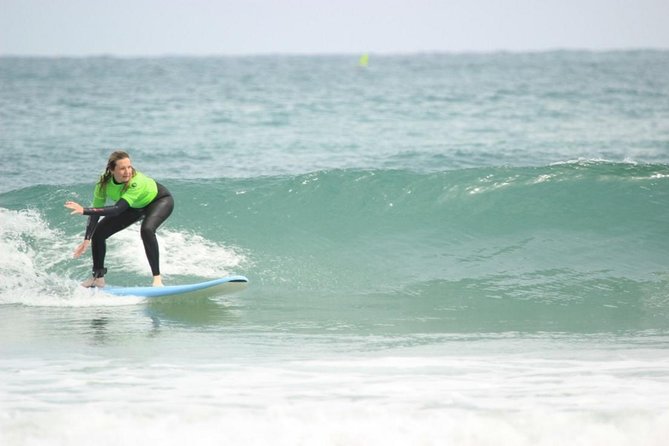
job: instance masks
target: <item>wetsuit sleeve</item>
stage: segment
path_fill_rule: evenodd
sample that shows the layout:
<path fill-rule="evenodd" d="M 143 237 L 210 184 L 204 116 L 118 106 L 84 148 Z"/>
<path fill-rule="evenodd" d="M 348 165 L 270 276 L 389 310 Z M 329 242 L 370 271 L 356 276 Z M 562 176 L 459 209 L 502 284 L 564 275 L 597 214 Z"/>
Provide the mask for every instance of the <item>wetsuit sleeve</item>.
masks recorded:
<path fill-rule="evenodd" d="M 90 240 L 94 231 L 96 226 L 99 219 L 99 215 L 90 215 L 88 219 L 88 220 L 85 233 L 85 240 Z"/>
<path fill-rule="evenodd" d="M 117 203 L 111 206 L 102 207 L 98 207 L 84 208 L 83 215 L 96 216 L 101 217 L 99 216 L 111 217 L 116 216 L 120 214 L 129 208 L 128 202 L 124 199 L 120 199 Z"/>

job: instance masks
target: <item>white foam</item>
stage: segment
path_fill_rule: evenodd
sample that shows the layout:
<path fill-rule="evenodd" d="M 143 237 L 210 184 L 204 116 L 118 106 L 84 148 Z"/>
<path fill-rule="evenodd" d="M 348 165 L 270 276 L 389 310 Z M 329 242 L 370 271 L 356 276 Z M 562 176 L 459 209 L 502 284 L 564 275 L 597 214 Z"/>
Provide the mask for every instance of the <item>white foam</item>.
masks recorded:
<path fill-rule="evenodd" d="M 12 276 L 16 277 L 28 274 L 37 275 L 41 270 L 45 269 L 62 260 L 64 256 L 51 255 L 62 246 L 62 234 L 49 228 L 36 210 L 28 210 L 14 211 L 0 208 L 0 250 L 5 255 L 0 256 L 0 271 L 4 279 L 11 280 Z M 54 248 L 48 254 L 34 247 L 47 244 Z M 35 268 L 35 264 L 38 263 L 46 268 Z"/>
<path fill-rule="evenodd" d="M 296 444 L 351 445 L 482 445 L 629 444 L 662 445 L 669 433 L 666 380 L 655 373 L 656 366 L 666 370 L 666 361 L 657 359 L 603 362 L 563 358 L 551 361 L 503 356 L 398 357 L 258 364 L 214 363 L 199 366 L 162 363 L 138 364 L 92 361 L 3 361 L 0 370 L 0 399 L 7 409 L 0 414 L 0 444 L 32 444 L 48 439 L 49 444 L 83 445 L 95 438 L 95 444 L 145 444 L 182 445 L 197 436 L 197 444 L 291 445 Z M 602 366 L 594 374 L 593 365 Z"/>
<path fill-rule="evenodd" d="M 222 245 L 190 232 L 167 229 L 159 229 L 157 236 L 160 247 L 160 253 L 161 273 L 165 275 L 189 275 L 208 278 L 222 277 L 231 273 L 233 269 L 241 265 L 246 259 L 239 249 Z M 115 269 L 127 270 L 142 275 L 151 275 L 139 231 L 138 224 L 116 234 L 108 240 L 108 265 L 113 264 Z"/>
<path fill-rule="evenodd" d="M 26 296 L 30 296 L 44 292 L 44 282 L 54 282 L 54 277 L 47 270 L 66 258 L 64 251 L 62 234 L 48 227 L 37 211 L 31 210 L 12 211 L 0 207 L 0 250 L 3 254 L 0 258 L 0 303 L 19 302 Z"/>
<path fill-rule="evenodd" d="M 0 435 L 0 442 L 5 445 L 42 444 L 75 446 L 91 444 L 93 438 L 96 445 L 142 445 L 146 444 L 177 445 L 190 444 L 195 437 L 198 445 L 334 445 L 431 445 L 450 444 L 466 446 L 495 445 L 533 446 L 550 445 L 598 445 L 617 446 L 640 444 L 647 446 L 664 445 L 668 433 L 669 414 L 631 414 L 625 417 L 609 419 L 596 415 L 543 412 L 538 413 L 480 414 L 465 411 L 461 412 L 404 413 L 392 411 L 385 407 L 359 406 L 354 403 L 335 405 L 313 403 L 309 405 L 289 405 L 253 410 L 205 410 L 196 406 L 156 408 L 153 416 L 139 416 L 131 405 L 107 409 L 87 403 L 64 411 L 38 411 L 29 417 L 7 420 Z"/>
<path fill-rule="evenodd" d="M 0 304 L 19 303 L 32 306 L 103 306 L 137 304 L 141 299 L 126 298 L 121 299 L 84 289 L 79 286 L 80 281 L 90 273 L 90 250 L 79 259 L 72 259 L 73 250 L 81 241 L 81 234 L 66 236 L 62 231 L 51 228 L 37 210 L 24 210 L 16 211 L 0 208 Z M 161 271 L 166 275 L 188 275 L 211 278 L 224 276 L 245 261 L 245 256 L 236 249 L 223 246 L 192 233 L 172 230 L 162 230 L 158 236 L 161 247 Z M 107 265 L 113 265 L 114 271 L 125 271 L 145 276 L 150 280 L 150 271 L 139 232 L 139 225 L 135 225 L 114 235 L 108 242 Z"/>

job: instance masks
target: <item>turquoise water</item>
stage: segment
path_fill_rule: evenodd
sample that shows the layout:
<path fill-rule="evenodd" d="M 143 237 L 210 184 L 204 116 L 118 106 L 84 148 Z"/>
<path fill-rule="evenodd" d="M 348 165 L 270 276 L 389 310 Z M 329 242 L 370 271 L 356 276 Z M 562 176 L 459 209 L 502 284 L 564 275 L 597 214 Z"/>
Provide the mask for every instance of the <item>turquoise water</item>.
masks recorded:
<path fill-rule="evenodd" d="M 669 51 L 378 56 L 363 70 L 354 56 L 175 58 L 0 58 L 0 408 L 1 444 L 89 444 L 93 435 L 100 444 L 185 443 L 197 433 L 205 444 L 618 444 L 660 444 L 669 432 L 669 275 L 667 267 L 669 207 Z M 238 273 L 250 277 L 250 287 L 239 294 L 189 302 L 148 302 L 94 295 L 76 285 L 90 270 L 89 259 L 70 258 L 83 233 L 85 219 L 70 215 L 62 205 L 69 198 L 85 203 L 111 149 L 128 149 L 136 168 L 165 184 L 176 197 L 176 210 L 159 233 L 165 282 L 175 284 Z M 151 280 L 136 226 L 110 240 L 108 283 L 145 286 Z"/>

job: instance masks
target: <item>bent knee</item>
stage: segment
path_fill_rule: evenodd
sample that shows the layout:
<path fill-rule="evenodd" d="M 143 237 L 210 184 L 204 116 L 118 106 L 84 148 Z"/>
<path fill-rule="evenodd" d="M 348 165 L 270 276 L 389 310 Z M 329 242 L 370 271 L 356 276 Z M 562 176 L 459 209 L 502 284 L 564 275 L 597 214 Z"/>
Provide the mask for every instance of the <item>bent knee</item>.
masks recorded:
<path fill-rule="evenodd" d="M 155 234 L 156 232 L 155 228 L 142 226 L 140 230 L 140 232 L 142 239 L 151 238 L 155 238 Z"/>

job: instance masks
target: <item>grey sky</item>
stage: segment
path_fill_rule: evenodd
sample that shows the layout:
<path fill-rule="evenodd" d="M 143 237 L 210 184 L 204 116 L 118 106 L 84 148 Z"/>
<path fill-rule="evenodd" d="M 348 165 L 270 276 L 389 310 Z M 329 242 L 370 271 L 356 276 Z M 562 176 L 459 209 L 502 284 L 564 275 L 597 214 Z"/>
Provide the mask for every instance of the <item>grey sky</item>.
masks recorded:
<path fill-rule="evenodd" d="M 102 54 L 123 55 L 301 53 L 394 53 L 436 51 L 458 52 L 508 50 L 512 51 L 572 48 L 594 49 L 669 48 L 669 0 L 242 0 L 0 0 L 0 55 L 81 55 Z"/>

